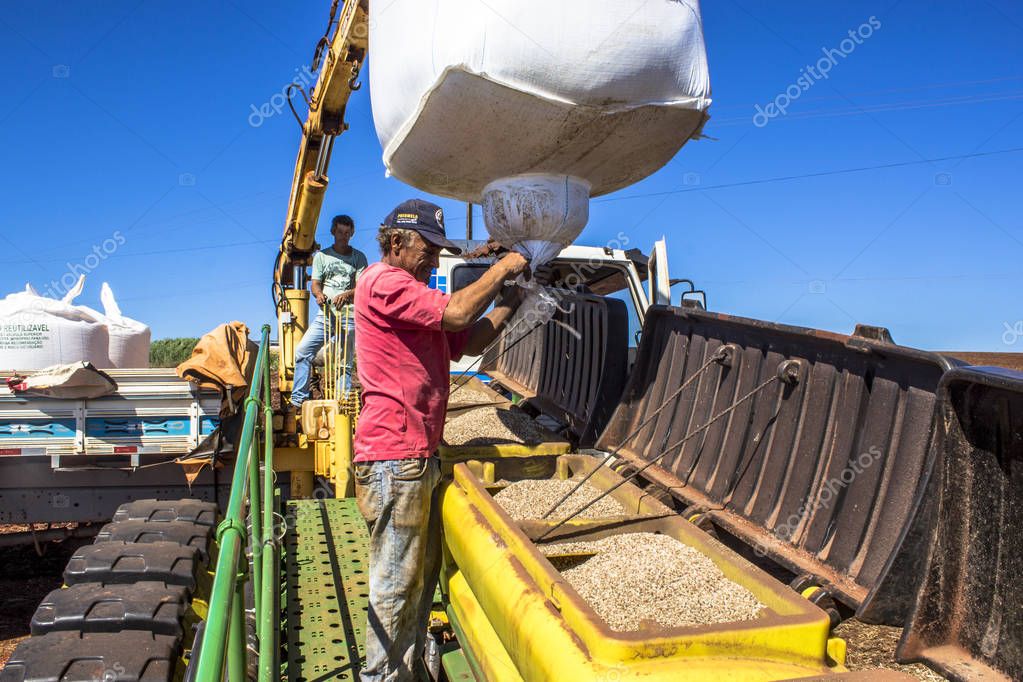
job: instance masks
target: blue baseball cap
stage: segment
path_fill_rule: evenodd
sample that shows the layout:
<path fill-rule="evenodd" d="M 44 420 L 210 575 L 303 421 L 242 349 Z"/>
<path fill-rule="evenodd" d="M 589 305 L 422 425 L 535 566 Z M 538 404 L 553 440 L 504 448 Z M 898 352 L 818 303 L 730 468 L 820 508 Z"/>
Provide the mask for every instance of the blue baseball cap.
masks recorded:
<path fill-rule="evenodd" d="M 437 205 L 422 199 L 411 199 L 403 202 L 390 212 L 382 224 L 384 227 L 409 229 L 419 233 L 426 241 L 436 246 L 445 248 L 457 255 L 461 255 L 462 249 L 446 238 L 442 209 Z"/>

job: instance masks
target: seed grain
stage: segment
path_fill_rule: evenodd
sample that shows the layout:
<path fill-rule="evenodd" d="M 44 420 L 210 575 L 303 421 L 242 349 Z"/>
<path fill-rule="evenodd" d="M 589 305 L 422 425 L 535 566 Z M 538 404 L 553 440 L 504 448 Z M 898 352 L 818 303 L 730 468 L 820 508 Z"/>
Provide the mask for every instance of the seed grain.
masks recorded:
<path fill-rule="evenodd" d="M 493 407 L 482 407 L 477 409 L 472 409 L 450 418 L 445 425 L 443 440 L 448 446 L 474 446 L 504 444 L 517 444 L 534 445 L 547 441 L 554 440 L 555 436 L 535 423 L 529 416 L 518 410 Z"/>
<path fill-rule="evenodd" d="M 512 483 L 494 495 L 495 500 L 514 520 L 540 519 L 562 497 L 566 494 L 577 484 L 577 480 L 545 479 L 529 479 Z M 580 509 L 587 503 L 600 495 L 601 491 L 588 484 L 584 485 L 556 509 L 551 518 L 560 519 Z M 595 519 L 622 516 L 628 513 L 621 503 L 612 497 L 607 496 L 585 510 L 579 518 Z"/>
<path fill-rule="evenodd" d="M 631 533 L 593 541 L 540 546 L 541 551 L 546 554 L 595 552 L 594 557 L 580 561 L 570 561 L 560 572 L 579 594 L 613 630 L 624 632 L 655 628 L 670 628 L 746 621 L 758 618 L 765 608 L 746 588 L 728 579 L 710 559 L 695 549 L 666 535 L 650 533 Z"/>

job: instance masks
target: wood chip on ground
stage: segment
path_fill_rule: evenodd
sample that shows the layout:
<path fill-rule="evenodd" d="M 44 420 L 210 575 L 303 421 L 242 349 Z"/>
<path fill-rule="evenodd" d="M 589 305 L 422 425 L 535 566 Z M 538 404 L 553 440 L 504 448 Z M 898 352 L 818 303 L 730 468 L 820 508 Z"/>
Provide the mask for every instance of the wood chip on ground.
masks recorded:
<path fill-rule="evenodd" d="M 552 440 L 553 435 L 538 425 L 527 415 L 519 410 L 490 407 L 477 408 L 449 418 L 445 425 L 443 440 L 448 446 L 476 446 L 506 444 L 518 444 L 533 445 Z"/>
<path fill-rule="evenodd" d="M 579 482 L 577 480 L 545 479 L 528 479 L 512 483 L 494 495 L 495 500 L 514 520 L 539 519 Z M 556 509 L 550 518 L 554 520 L 559 520 L 580 509 L 587 503 L 600 495 L 601 491 L 589 484 L 585 484 Z M 611 496 L 607 496 L 586 509 L 579 518 L 595 519 L 622 516 L 628 513 L 621 503 Z"/>
<path fill-rule="evenodd" d="M 832 634 L 845 640 L 847 644 L 846 666 L 852 671 L 872 670 L 880 668 L 895 670 L 927 682 L 938 682 L 946 678 L 922 664 L 901 665 L 894 661 L 895 651 L 902 633 L 902 628 L 882 625 L 870 625 L 854 619 L 848 619 L 837 626 Z"/>
<path fill-rule="evenodd" d="M 648 629 L 708 625 L 757 619 L 765 608 L 749 590 L 727 578 L 711 559 L 693 548 L 667 535 L 652 533 L 629 533 L 593 541 L 540 545 L 543 554 L 595 552 L 595 556 L 560 570 L 562 574 L 581 596 L 613 630 L 624 632 Z"/>

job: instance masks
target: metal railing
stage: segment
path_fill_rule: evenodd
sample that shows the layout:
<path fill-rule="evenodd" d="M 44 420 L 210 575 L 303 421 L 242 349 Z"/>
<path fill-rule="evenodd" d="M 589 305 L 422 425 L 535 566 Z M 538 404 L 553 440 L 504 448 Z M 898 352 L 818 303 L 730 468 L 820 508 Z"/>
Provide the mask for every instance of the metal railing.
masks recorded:
<path fill-rule="evenodd" d="M 239 440 L 228 505 L 217 531 L 218 552 L 207 618 L 192 650 L 198 655 L 190 664 L 196 671 L 187 678 L 202 682 L 221 682 L 225 678 L 230 682 L 246 682 L 248 659 L 245 610 L 245 586 L 251 580 L 256 634 L 258 645 L 258 678 L 260 682 L 270 682 L 280 678 L 277 609 L 280 581 L 278 540 L 275 534 L 272 417 L 269 359 L 269 325 L 264 325 L 248 397 L 244 405 L 244 420 Z M 262 443 L 256 433 L 262 430 Z M 246 528 L 246 511 L 250 522 Z"/>

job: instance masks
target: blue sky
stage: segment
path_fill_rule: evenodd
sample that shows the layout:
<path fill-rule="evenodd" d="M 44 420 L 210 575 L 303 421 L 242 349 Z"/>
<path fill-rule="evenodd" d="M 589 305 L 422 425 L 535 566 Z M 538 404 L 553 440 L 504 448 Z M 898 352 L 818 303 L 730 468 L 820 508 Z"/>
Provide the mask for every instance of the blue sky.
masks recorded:
<path fill-rule="evenodd" d="M 847 333 L 859 322 L 889 326 L 897 342 L 924 348 L 1023 351 L 1023 223 L 1023 6 L 1009 0 L 778 2 L 716 0 L 702 4 L 714 97 L 706 140 L 688 144 L 668 166 L 641 183 L 594 201 L 581 243 L 603 244 L 622 229 L 644 251 L 661 234 L 668 237 L 672 275 L 690 277 L 708 291 L 712 310 Z M 10 0 L 0 18 L 0 198 L 0 293 L 32 285 L 46 290 L 72 270 L 90 270 L 84 303 L 97 307 L 100 282 L 110 281 L 125 313 L 151 324 L 155 338 L 199 334 L 225 320 L 240 319 L 254 328 L 271 319 L 270 270 L 283 223 L 299 131 L 288 110 L 253 125 L 249 115 L 298 77 L 326 23 L 329 2 L 281 3 L 119 1 L 51 4 Z M 351 129 L 336 144 L 325 213 L 350 212 L 360 229 L 354 243 L 374 258 L 372 229 L 396 202 L 418 192 L 385 176 L 371 118 L 367 79 L 348 107 Z M 765 126 L 754 125 L 755 106 L 773 102 L 828 50 L 873 17 L 880 27 Z M 457 235 L 464 207 L 442 201 Z"/>

